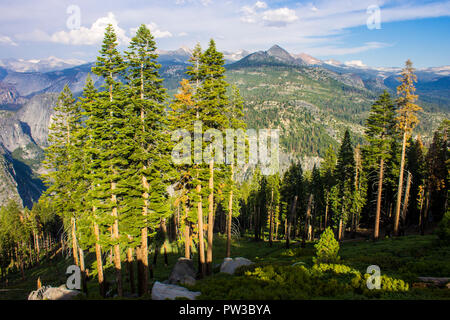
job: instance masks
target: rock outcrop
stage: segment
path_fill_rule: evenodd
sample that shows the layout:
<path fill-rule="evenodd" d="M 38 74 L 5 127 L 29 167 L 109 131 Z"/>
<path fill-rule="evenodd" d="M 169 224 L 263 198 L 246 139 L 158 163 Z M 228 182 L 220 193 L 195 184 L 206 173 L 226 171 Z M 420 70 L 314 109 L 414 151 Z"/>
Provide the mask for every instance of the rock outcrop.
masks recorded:
<path fill-rule="evenodd" d="M 196 280 L 196 274 L 193 262 L 189 259 L 183 258 L 179 258 L 172 271 L 169 277 L 168 282 L 171 284 L 182 284 L 191 285 L 195 284 Z"/>
<path fill-rule="evenodd" d="M 201 292 L 193 292 L 183 287 L 171 284 L 165 284 L 158 281 L 154 283 L 151 296 L 152 300 L 174 300 L 177 298 L 181 298 L 191 300 L 195 300 L 197 296 L 201 295 Z"/>
<path fill-rule="evenodd" d="M 28 300 L 71 300 L 82 293 L 76 290 L 70 290 L 65 287 L 65 285 L 61 285 L 63 286 L 57 287 L 45 286 L 41 288 L 31 292 L 28 297 Z"/>
<path fill-rule="evenodd" d="M 237 268 L 242 266 L 249 265 L 253 264 L 253 262 L 248 259 L 242 257 L 238 257 L 234 259 L 232 258 L 225 258 L 220 267 L 220 272 L 222 272 L 230 274 L 234 274 Z"/>

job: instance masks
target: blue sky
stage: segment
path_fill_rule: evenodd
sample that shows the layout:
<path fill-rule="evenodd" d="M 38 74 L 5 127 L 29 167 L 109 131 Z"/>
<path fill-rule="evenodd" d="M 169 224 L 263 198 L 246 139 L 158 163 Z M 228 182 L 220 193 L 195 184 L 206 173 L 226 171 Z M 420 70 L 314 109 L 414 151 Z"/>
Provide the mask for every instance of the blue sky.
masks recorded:
<path fill-rule="evenodd" d="M 155 35 L 159 49 L 170 50 L 183 46 L 192 47 L 198 41 L 204 46 L 212 36 L 220 49 L 230 51 L 244 49 L 249 51 L 266 50 L 275 43 L 294 53 L 304 52 L 321 59 L 333 58 L 340 61 L 373 66 L 401 66 L 408 57 L 419 67 L 450 65 L 450 43 L 449 39 L 450 23 L 450 1 L 354 0 L 261 1 L 233 0 L 164 0 L 103 1 L 83 0 L 2 0 L 0 7 L 0 58 L 40 59 L 52 56 L 81 59 L 87 61 L 93 60 L 99 48 L 104 27 L 108 23 L 112 23 L 116 28 L 122 48 L 125 48 L 136 27 L 142 23 L 147 24 Z"/>

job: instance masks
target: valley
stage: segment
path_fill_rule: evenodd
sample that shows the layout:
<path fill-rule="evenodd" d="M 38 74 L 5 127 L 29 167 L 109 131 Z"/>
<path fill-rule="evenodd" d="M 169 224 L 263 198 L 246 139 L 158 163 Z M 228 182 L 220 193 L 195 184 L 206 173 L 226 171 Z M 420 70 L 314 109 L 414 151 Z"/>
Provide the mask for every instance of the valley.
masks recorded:
<path fill-rule="evenodd" d="M 334 61 L 323 61 L 305 54 L 293 55 L 276 45 L 267 50 L 250 53 L 243 50 L 226 54 L 226 76 L 230 84 L 237 85 L 244 99 L 245 121 L 249 128 L 279 128 L 282 149 L 281 168 L 285 169 L 292 160 L 300 160 L 305 168 L 309 170 L 322 159 L 328 146 L 337 147 L 346 128 L 350 129 L 355 138 L 355 143 L 362 143 L 363 127 L 372 103 L 384 89 L 394 94 L 398 83 L 396 79 L 399 68 L 374 69 L 350 66 Z M 47 145 L 48 126 L 58 94 L 67 83 L 75 96 L 79 96 L 94 63 L 87 63 L 67 68 L 68 63 L 60 62 L 54 66 L 57 70 L 45 71 L 49 63 L 40 68 L 38 63 L 33 64 L 35 71 L 18 64 L 14 70 L 5 68 L 15 64 L 0 63 L 0 141 L 2 161 L 8 166 L 17 168 L 12 176 L 7 169 L 2 169 L 0 175 L 4 181 L 15 181 L 4 187 L 4 194 L 20 195 L 24 205 L 29 206 L 38 198 L 44 187 L 38 178 L 43 169 L 40 163 L 43 158 L 43 150 Z M 418 70 L 418 85 L 419 103 L 424 110 L 420 115 L 420 123 L 416 131 L 425 142 L 430 141 L 431 134 L 450 113 L 450 73 L 447 67 Z M 159 59 L 161 66 L 160 74 L 171 98 L 176 93 L 180 81 L 184 78 L 190 53 L 188 48 L 172 51 L 161 51 Z M 99 88 L 103 81 L 93 74 L 94 85 Z"/>

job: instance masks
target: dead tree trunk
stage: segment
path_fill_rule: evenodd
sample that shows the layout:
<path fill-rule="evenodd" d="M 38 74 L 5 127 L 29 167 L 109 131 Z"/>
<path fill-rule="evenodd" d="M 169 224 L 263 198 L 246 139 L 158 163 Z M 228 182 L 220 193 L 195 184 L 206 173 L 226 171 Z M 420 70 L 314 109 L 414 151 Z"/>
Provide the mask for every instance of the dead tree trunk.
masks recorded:
<path fill-rule="evenodd" d="M 382 192 L 383 184 L 384 164 L 384 160 L 382 157 L 380 161 L 379 175 L 378 184 L 377 203 L 375 219 L 374 232 L 374 240 L 378 240 L 379 238 L 379 232 L 380 216 L 381 210 Z"/>
<path fill-rule="evenodd" d="M 287 220 L 288 220 L 287 228 L 285 236 L 286 238 L 286 248 L 289 249 L 290 243 L 290 239 L 292 226 L 292 222 L 293 222 L 296 210 L 297 201 L 298 197 L 299 196 L 295 195 L 291 206 L 291 211 Z"/>

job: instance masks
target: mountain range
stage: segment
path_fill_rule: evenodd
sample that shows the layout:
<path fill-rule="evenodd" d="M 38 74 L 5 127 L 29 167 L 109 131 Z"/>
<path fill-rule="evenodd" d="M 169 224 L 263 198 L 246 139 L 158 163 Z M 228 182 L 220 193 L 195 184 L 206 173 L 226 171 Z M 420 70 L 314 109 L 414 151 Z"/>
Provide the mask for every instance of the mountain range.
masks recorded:
<path fill-rule="evenodd" d="M 249 128 L 280 127 L 282 149 L 282 166 L 294 159 L 301 160 L 305 168 L 309 169 L 320 160 L 329 144 L 337 147 L 345 128 L 350 128 L 353 133 L 355 143 L 362 142 L 363 126 L 371 105 L 382 90 L 387 90 L 394 94 L 398 82 L 397 78 L 401 67 L 389 68 L 370 68 L 357 61 L 343 63 L 333 60 L 321 60 L 304 53 L 292 54 L 275 44 L 266 51 L 248 52 L 244 50 L 224 53 L 228 82 L 238 86 L 245 101 L 245 119 Z M 8 198 L 22 199 L 22 205 L 29 206 L 39 198 L 44 186 L 38 175 L 44 171 L 42 166 L 43 150 L 47 145 L 48 126 L 59 93 L 67 83 L 75 95 L 80 95 L 94 63 L 75 60 L 65 60 L 52 57 L 41 60 L 0 60 L 0 206 Z M 450 66 L 417 69 L 418 81 L 416 87 L 420 98 L 419 102 L 424 109 L 417 132 L 426 140 L 443 119 L 448 117 L 450 110 Z M 181 48 L 173 51 L 159 50 L 160 73 L 170 94 L 175 93 L 185 73 L 191 49 Z M 103 82 L 93 75 L 95 84 L 98 88 Z"/>

